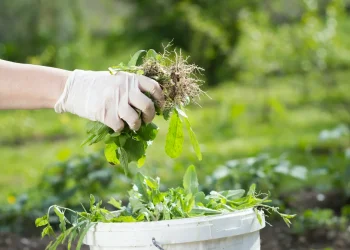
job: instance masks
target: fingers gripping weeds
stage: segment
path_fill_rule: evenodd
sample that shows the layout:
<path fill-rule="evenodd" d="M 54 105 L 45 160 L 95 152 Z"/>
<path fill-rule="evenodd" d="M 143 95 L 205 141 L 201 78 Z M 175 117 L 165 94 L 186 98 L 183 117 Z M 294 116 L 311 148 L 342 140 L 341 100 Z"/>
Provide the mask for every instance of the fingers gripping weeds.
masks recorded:
<path fill-rule="evenodd" d="M 183 122 L 189 134 L 192 146 L 199 160 L 202 160 L 199 144 L 186 115 L 184 109 L 189 103 L 197 103 L 196 101 L 203 92 L 200 88 L 202 81 L 200 77 L 202 69 L 196 65 L 188 63 L 188 60 L 175 51 L 169 52 L 166 46 L 163 53 L 158 53 L 151 49 L 147 51 L 138 51 L 131 59 L 127 65 L 122 63 L 118 65 L 108 68 L 111 74 L 116 75 L 121 71 L 135 74 L 127 76 L 133 78 L 130 84 L 136 84 L 141 91 L 140 96 L 136 93 L 127 93 L 131 96 L 139 98 L 129 98 L 130 101 L 121 102 L 120 104 L 126 106 L 119 109 L 129 113 L 125 114 L 122 111 L 118 114 L 121 119 L 128 117 L 124 128 L 117 133 L 105 125 L 98 122 L 89 123 L 88 138 L 82 143 L 90 145 L 102 141 L 106 144 L 105 156 L 110 163 L 116 165 L 121 164 L 127 174 L 128 163 L 133 162 L 137 162 L 140 167 L 143 163 L 146 156 L 146 151 L 148 147 L 156 137 L 159 128 L 154 124 L 150 123 L 153 119 L 155 114 L 161 116 L 167 121 L 171 117 L 166 141 L 165 150 L 168 155 L 173 158 L 177 157 L 181 154 L 184 142 L 183 137 Z M 149 102 L 150 99 L 153 103 Z"/>

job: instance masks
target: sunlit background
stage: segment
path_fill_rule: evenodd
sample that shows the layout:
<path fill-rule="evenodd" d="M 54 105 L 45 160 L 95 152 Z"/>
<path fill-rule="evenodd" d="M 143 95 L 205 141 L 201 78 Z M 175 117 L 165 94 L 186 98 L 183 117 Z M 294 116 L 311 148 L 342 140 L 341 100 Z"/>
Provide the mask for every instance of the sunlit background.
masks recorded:
<path fill-rule="evenodd" d="M 68 0 L 54 1 L 32 0 L 0 0 L 0 58 L 9 61 L 44 65 L 68 69 L 106 70 L 110 66 L 125 62 L 139 49 L 162 50 L 162 46 L 171 42 L 194 62 L 205 69 L 205 89 L 210 97 L 203 96 L 199 102 L 201 106 L 188 107 L 188 114 L 203 150 L 203 161 L 197 161 L 189 143 L 185 144 L 184 152 L 180 158 L 173 160 L 165 155 L 164 146 L 167 123 L 158 117 L 155 121 L 160 127 L 159 136 L 148 150 L 146 164 L 140 171 L 160 178 L 165 187 L 181 185 L 184 171 L 191 164 L 196 164 L 202 191 L 245 188 L 254 182 L 262 192 L 270 192 L 273 203 L 288 212 L 298 214 L 290 230 L 277 218 L 267 218 L 274 227 L 267 227 L 262 232 L 262 249 L 350 249 L 350 56 L 350 1 L 333 0 L 264 0 L 142 0 Z M 52 110 L 35 111 L 0 111 L 0 250 L 17 249 L 37 250 L 45 248 L 46 240 L 40 241 L 40 231 L 34 229 L 34 219 L 45 212 L 48 206 L 54 203 L 79 209 L 80 203 L 86 203 L 91 192 L 104 200 L 112 196 L 125 199 L 134 173 L 139 170 L 134 164 L 130 168 L 132 173 L 127 178 L 118 166 L 108 166 L 102 153 L 103 144 L 92 147 L 80 147 L 86 136 L 86 120 L 68 114 L 58 115 Z"/>

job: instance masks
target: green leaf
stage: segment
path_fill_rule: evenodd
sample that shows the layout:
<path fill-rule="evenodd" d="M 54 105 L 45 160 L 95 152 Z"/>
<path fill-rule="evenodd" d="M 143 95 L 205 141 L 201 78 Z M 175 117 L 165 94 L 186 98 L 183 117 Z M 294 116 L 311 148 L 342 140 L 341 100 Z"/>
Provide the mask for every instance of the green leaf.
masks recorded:
<path fill-rule="evenodd" d="M 65 219 L 64 212 L 63 212 L 56 206 L 54 206 L 54 211 L 57 216 L 58 217 L 60 222 L 59 226 L 61 231 L 62 232 L 66 231 L 66 223 Z"/>
<path fill-rule="evenodd" d="M 93 208 L 96 201 L 94 196 L 91 194 L 90 195 L 90 199 L 89 200 L 90 206 L 90 210 Z"/>
<path fill-rule="evenodd" d="M 118 136 L 119 145 L 117 146 L 121 147 L 125 147 L 124 146 L 128 139 L 132 139 L 130 138 L 131 136 L 129 134 L 123 133 Z"/>
<path fill-rule="evenodd" d="M 149 196 L 148 198 L 147 186 L 145 182 L 145 178 L 142 174 L 138 172 L 135 177 L 134 182 L 134 183 L 138 189 L 138 191 L 142 196 L 142 198 L 146 203 L 150 201 Z"/>
<path fill-rule="evenodd" d="M 107 160 L 110 164 L 116 165 L 120 164 L 120 162 L 117 156 L 117 151 L 118 147 L 113 141 L 112 143 L 106 144 L 104 152 L 105 156 Z"/>
<path fill-rule="evenodd" d="M 176 110 L 180 116 L 182 116 L 184 118 L 188 118 L 187 114 L 185 113 L 186 112 L 179 108 L 176 108 Z"/>
<path fill-rule="evenodd" d="M 154 190 L 158 190 L 158 185 L 157 181 L 149 177 L 145 177 L 144 182 L 145 180 L 146 185 L 151 189 Z"/>
<path fill-rule="evenodd" d="M 131 216 L 120 216 L 116 218 L 113 218 L 112 222 L 137 222 L 137 220 Z"/>
<path fill-rule="evenodd" d="M 129 67 L 134 66 L 136 66 L 139 58 L 141 54 L 146 52 L 146 50 L 140 50 L 136 52 L 132 57 L 128 63 L 128 65 Z"/>
<path fill-rule="evenodd" d="M 220 194 L 229 200 L 233 200 L 241 198 L 244 195 L 245 191 L 246 190 L 240 189 L 236 190 L 232 190 L 220 191 L 219 194 Z"/>
<path fill-rule="evenodd" d="M 170 120 L 169 129 L 166 137 L 166 141 L 165 150 L 168 156 L 172 157 L 170 158 L 175 158 L 179 156 L 182 152 L 183 148 L 184 137 L 183 133 L 182 122 L 176 110 L 174 110 Z"/>
<path fill-rule="evenodd" d="M 187 193 L 192 193 L 194 196 L 198 191 L 198 186 L 199 186 L 196 172 L 195 167 L 192 165 L 187 168 L 187 169 L 183 179 L 183 186 Z"/>
<path fill-rule="evenodd" d="M 72 243 L 75 239 L 78 234 L 77 235 L 77 230 L 73 230 L 70 235 L 68 241 L 67 249 L 70 250 L 71 248 Z"/>
<path fill-rule="evenodd" d="M 85 237 L 85 236 L 90 228 L 93 224 L 91 223 L 90 225 L 89 222 L 86 222 L 85 228 L 84 229 L 81 233 L 79 237 L 78 244 L 77 242 L 76 250 L 80 250 L 83 242 L 83 240 Z"/>
<path fill-rule="evenodd" d="M 88 132 L 89 136 L 81 145 L 82 146 L 88 144 L 90 145 L 101 141 L 105 139 L 105 138 L 111 130 L 109 127 L 104 124 L 100 122 L 89 122 L 88 125 L 88 129 L 87 134 Z"/>
<path fill-rule="evenodd" d="M 155 58 L 156 59 L 158 54 L 157 53 L 155 50 L 151 49 L 150 48 L 147 52 L 146 57 L 149 58 Z"/>
<path fill-rule="evenodd" d="M 145 147 L 144 142 L 140 141 L 138 141 L 130 137 L 129 137 L 122 148 L 124 149 L 127 154 L 127 159 L 128 163 L 134 161 L 136 162 L 145 155 Z"/>
<path fill-rule="evenodd" d="M 170 117 L 170 116 L 172 109 L 165 109 L 163 112 L 163 118 L 167 121 Z"/>
<path fill-rule="evenodd" d="M 256 207 L 255 209 L 254 207 L 254 211 L 256 215 L 260 225 L 262 225 L 262 219 L 261 215 Z"/>
<path fill-rule="evenodd" d="M 195 194 L 195 202 L 198 203 L 206 204 L 207 202 L 206 198 L 205 200 L 205 196 L 204 192 L 199 192 Z"/>
<path fill-rule="evenodd" d="M 35 222 L 36 227 L 44 226 L 49 224 L 47 215 L 44 216 L 36 219 Z"/>
<path fill-rule="evenodd" d="M 120 159 L 121 166 L 123 167 L 125 175 L 129 174 L 128 173 L 128 155 L 124 148 L 123 147 L 119 147 L 121 148 L 118 148 L 118 151 Z"/>
<path fill-rule="evenodd" d="M 202 207 L 197 206 L 193 207 L 190 213 L 193 214 L 205 214 L 207 215 L 220 214 L 223 212 L 214 209 L 203 207 Z"/>
<path fill-rule="evenodd" d="M 51 226 L 52 225 L 47 225 L 43 230 L 41 236 L 43 237 L 47 235 L 50 236 L 56 235 L 55 234 Z"/>
<path fill-rule="evenodd" d="M 137 130 L 137 135 L 139 135 L 142 140 L 147 141 L 153 141 L 156 137 L 159 129 L 156 124 L 152 123 L 148 123 L 150 124 L 142 124 L 142 125 L 138 131 Z"/>
<path fill-rule="evenodd" d="M 202 161 L 202 155 L 200 147 L 198 141 L 189 121 L 187 118 L 184 118 L 186 126 L 187 129 L 190 136 L 190 140 L 193 148 L 197 156 L 198 160 Z"/>
<path fill-rule="evenodd" d="M 119 209 L 123 208 L 122 207 L 121 201 L 116 201 L 113 197 L 107 202 L 110 204 L 114 206 L 115 208 Z"/>
<path fill-rule="evenodd" d="M 255 195 L 256 185 L 257 184 L 252 184 L 250 187 L 248 192 L 247 195 L 254 196 Z"/>
<path fill-rule="evenodd" d="M 145 163 L 146 157 L 144 154 L 139 160 L 138 158 L 137 164 L 138 168 L 142 167 Z"/>

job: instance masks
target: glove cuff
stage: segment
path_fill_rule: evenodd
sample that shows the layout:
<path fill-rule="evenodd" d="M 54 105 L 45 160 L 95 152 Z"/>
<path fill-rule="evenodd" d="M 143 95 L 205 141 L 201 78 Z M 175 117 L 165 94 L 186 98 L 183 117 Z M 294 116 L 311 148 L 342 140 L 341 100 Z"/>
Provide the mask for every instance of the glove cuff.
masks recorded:
<path fill-rule="evenodd" d="M 61 95 L 57 101 L 54 107 L 55 112 L 58 113 L 62 113 L 67 112 L 65 105 L 66 103 L 75 78 L 77 72 L 83 70 L 74 70 L 69 76 L 67 80 L 66 81 L 64 89 Z"/>

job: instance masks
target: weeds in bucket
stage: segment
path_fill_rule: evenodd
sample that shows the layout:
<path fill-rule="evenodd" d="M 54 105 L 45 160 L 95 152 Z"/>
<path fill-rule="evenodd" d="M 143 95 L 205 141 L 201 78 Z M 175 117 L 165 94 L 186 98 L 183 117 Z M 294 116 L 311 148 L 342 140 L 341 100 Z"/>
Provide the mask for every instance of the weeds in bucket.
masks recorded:
<path fill-rule="evenodd" d="M 121 71 L 131 72 L 149 77 L 157 81 L 160 85 L 163 91 L 165 99 L 165 103 L 155 103 L 157 114 L 162 116 L 166 120 L 170 120 L 168 133 L 166 137 L 165 151 L 170 157 L 175 158 L 182 154 L 184 139 L 183 122 L 189 133 L 191 143 L 198 159 L 202 160 L 201 150 L 188 118 L 183 108 L 191 103 L 196 103 L 196 101 L 203 92 L 200 88 L 201 81 L 199 75 L 203 69 L 193 64 L 189 64 L 182 54 L 175 51 L 170 52 L 167 45 L 162 53 L 158 53 L 151 49 L 147 51 L 143 50 L 136 52 L 127 65 L 122 63 L 118 65 L 109 68 L 110 73 L 114 75 Z M 136 162 L 140 168 L 145 162 L 147 148 L 157 136 L 158 126 L 153 123 L 147 124 L 143 123 L 138 131 L 134 131 L 127 127 L 119 133 L 115 133 L 112 129 L 101 123 L 97 122 L 90 122 L 88 130 L 88 138 L 82 143 L 90 145 L 104 140 L 105 146 L 105 154 L 107 161 L 114 165 L 119 164 L 123 166 L 126 175 L 128 171 L 128 164 L 131 162 Z M 150 98 L 150 94 L 146 93 Z"/>
<path fill-rule="evenodd" d="M 111 198 L 108 203 L 116 209 L 112 211 L 108 210 L 102 206 L 102 201 L 96 202 L 95 197 L 90 194 L 90 209 L 79 212 L 73 210 L 55 205 L 51 206 L 46 215 L 36 220 L 36 227 L 45 226 L 42 232 L 42 237 L 49 235 L 56 236 L 49 221 L 53 212 L 58 218 L 60 223 L 59 226 L 61 233 L 48 245 L 47 249 L 54 250 L 66 241 L 68 242 L 68 249 L 71 249 L 71 245 L 74 240 L 79 240 L 75 249 L 80 250 L 84 238 L 89 229 L 94 225 L 100 222 L 107 223 L 121 223 L 147 221 L 156 221 L 187 218 L 201 216 L 217 215 L 229 213 L 245 209 L 254 209 L 260 223 L 262 223 L 262 218 L 259 210 L 268 213 L 278 213 L 289 227 L 291 223 L 290 219 L 296 216 L 278 212 L 279 208 L 268 205 L 269 202 L 268 195 L 257 193 L 255 184 L 251 185 L 247 193 L 242 189 L 234 190 L 216 191 L 212 191 L 207 195 L 200 191 L 196 171 L 194 166 L 190 166 L 187 170 L 183 178 L 183 187 L 171 188 L 164 192 L 160 192 L 160 178 L 154 179 L 138 173 L 135 178 L 133 188 L 128 192 L 129 198 L 129 203 L 125 207 L 122 202 Z"/>

